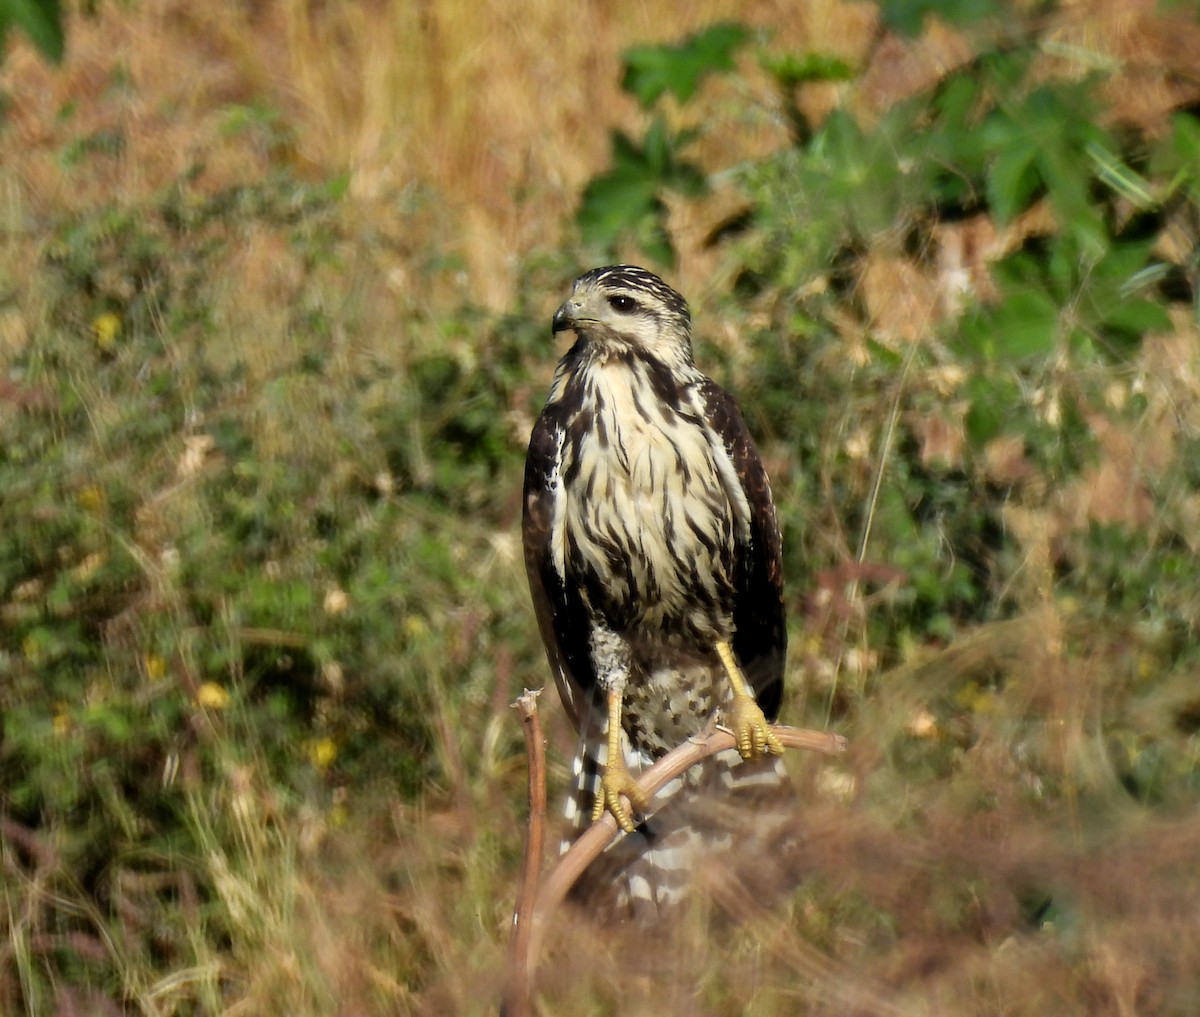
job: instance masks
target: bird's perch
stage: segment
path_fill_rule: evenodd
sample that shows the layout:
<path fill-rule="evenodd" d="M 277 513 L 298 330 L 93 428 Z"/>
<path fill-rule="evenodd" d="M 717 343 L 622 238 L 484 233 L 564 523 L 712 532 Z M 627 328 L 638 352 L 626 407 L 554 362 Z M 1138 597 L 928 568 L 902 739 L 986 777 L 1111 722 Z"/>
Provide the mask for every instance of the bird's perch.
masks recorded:
<path fill-rule="evenodd" d="M 521 714 L 530 769 L 529 780 L 530 810 L 522 877 L 514 913 L 506 998 L 501 1010 L 502 1017 L 526 1017 L 530 1012 L 531 979 L 535 958 L 539 956 L 547 920 L 585 870 L 596 860 L 618 833 L 617 822 L 607 810 L 571 846 L 540 881 L 542 852 L 544 847 L 546 798 L 544 748 L 537 712 L 536 693 L 526 692 L 514 705 Z M 650 800 L 662 787 L 694 765 L 714 755 L 736 747 L 733 734 L 718 728 L 678 746 L 640 776 L 635 786 Z M 845 750 L 845 739 L 839 735 L 773 724 L 771 729 L 785 747 L 804 749 L 835 756 Z"/>
<path fill-rule="evenodd" d="M 538 690 L 526 690 L 513 704 L 521 718 L 527 754 L 529 811 L 525 851 L 510 940 L 509 981 L 506 992 L 506 1002 L 502 1010 L 506 1017 L 524 1017 L 528 1013 L 531 943 L 533 930 L 532 919 L 544 847 L 546 800 L 545 750 L 537 704 Z"/>

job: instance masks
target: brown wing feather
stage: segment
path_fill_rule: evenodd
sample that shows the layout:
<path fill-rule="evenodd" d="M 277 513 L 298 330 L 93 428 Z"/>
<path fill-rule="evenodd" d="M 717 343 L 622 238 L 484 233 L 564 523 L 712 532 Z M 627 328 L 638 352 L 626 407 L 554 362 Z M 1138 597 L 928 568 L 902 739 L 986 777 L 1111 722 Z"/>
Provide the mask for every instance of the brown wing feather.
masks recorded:
<path fill-rule="evenodd" d="M 750 508 L 749 538 L 737 555 L 734 652 L 768 720 L 776 719 L 782 697 L 787 638 L 783 593 L 782 549 L 779 529 L 767 474 L 751 435 L 733 398 L 713 381 L 707 379 L 700 389 L 709 423 L 728 451 Z"/>
<path fill-rule="evenodd" d="M 526 464 L 522 529 L 525 564 L 536 617 L 559 694 L 571 722 L 578 730 L 585 705 L 596 682 L 588 644 L 589 619 L 577 592 L 569 588 L 555 566 L 552 551 L 552 523 L 556 497 L 555 482 L 558 472 L 562 439 L 561 414 L 557 405 L 550 405 L 543 412 L 532 431 Z"/>

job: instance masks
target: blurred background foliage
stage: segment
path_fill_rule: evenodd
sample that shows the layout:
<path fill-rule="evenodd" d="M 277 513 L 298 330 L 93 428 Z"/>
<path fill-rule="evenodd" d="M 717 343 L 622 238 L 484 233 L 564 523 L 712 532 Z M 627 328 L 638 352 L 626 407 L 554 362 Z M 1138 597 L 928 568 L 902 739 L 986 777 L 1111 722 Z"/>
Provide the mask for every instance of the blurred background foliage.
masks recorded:
<path fill-rule="evenodd" d="M 1200 27 L 1191 4 L 814 3 L 704 4 L 657 24 L 633 4 L 597 5 L 574 17 L 539 4 L 518 18 L 499 4 L 236 5 L 163 2 L 70 11 L 36 2 L 3 12 L 56 66 L 10 34 L 0 91 L 0 848 L 9 943 L 0 954 L 0 1012 L 17 1014 L 481 1012 L 494 1010 L 522 835 L 524 761 L 509 701 L 548 678 L 525 588 L 518 538 L 523 448 L 557 357 L 547 319 L 578 270 L 615 258 L 655 267 L 692 300 L 699 364 L 738 395 L 768 463 L 784 529 L 792 641 L 786 721 L 844 732 L 853 748 L 836 766 L 792 760 L 805 800 L 807 878 L 775 927 L 710 935 L 701 921 L 680 932 L 668 977 L 641 981 L 599 956 L 546 973 L 545 1012 L 886 1013 L 1035 1013 L 1192 1013 L 1200 996 L 1193 845 L 1200 725 L 1200 333 L 1197 329 Z M 548 703 L 556 798 L 573 739 Z"/>

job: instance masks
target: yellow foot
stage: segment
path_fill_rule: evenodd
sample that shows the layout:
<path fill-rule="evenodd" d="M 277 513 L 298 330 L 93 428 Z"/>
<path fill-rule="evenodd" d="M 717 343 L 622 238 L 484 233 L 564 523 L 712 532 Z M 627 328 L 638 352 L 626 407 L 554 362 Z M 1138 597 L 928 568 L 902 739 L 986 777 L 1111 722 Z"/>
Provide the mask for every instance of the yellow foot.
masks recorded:
<path fill-rule="evenodd" d="M 621 829 L 627 833 L 633 832 L 636 826 L 621 800 L 623 794 L 635 810 L 644 810 L 648 804 L 646 796 L 637 788 L 635 779 L 619 756 L 615 764 L 606 765 L 601 778 L 601 785 L 593 807 L 592 822 L 597 821 L 605 810 L 611 812 Z"/>
<path fill-rule="evenodd" d="M 751 696 L 735 694 L 733 701 L 728 712 L 728 725 L 734 735 L 738 751 L 745 760 L 769 753 L 779 755 L 783 753 L 784 747 L 779 738 L 774 734 L 761 709 Z"/>
<path fill-rule="evenodd" d="M 773 732 L 761 709 L 754 700 L 735 658 L 731 646 L 726 642 L 717 642 L 715 649 L 728 677 L 733 693 L 733 699 L 728 712 L 728 726 L 734 735 L 737 747 L 744 760 L 768 753 L 782 755 L 784 750 L 782 742 Z"/>

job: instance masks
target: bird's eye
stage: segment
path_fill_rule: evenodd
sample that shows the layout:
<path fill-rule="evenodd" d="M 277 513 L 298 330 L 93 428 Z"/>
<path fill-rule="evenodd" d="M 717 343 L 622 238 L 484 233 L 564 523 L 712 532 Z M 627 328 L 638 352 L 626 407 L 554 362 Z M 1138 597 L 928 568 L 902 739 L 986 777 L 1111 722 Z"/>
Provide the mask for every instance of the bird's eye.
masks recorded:
<path fill-rule="evenodd" d="M 625 314 L 630 313 L 637 309 L 638 305 L 636 300 L 629 296 L 622 294 L 616 294 L 608 297 L 608 303 L 615 311 Z"/>

